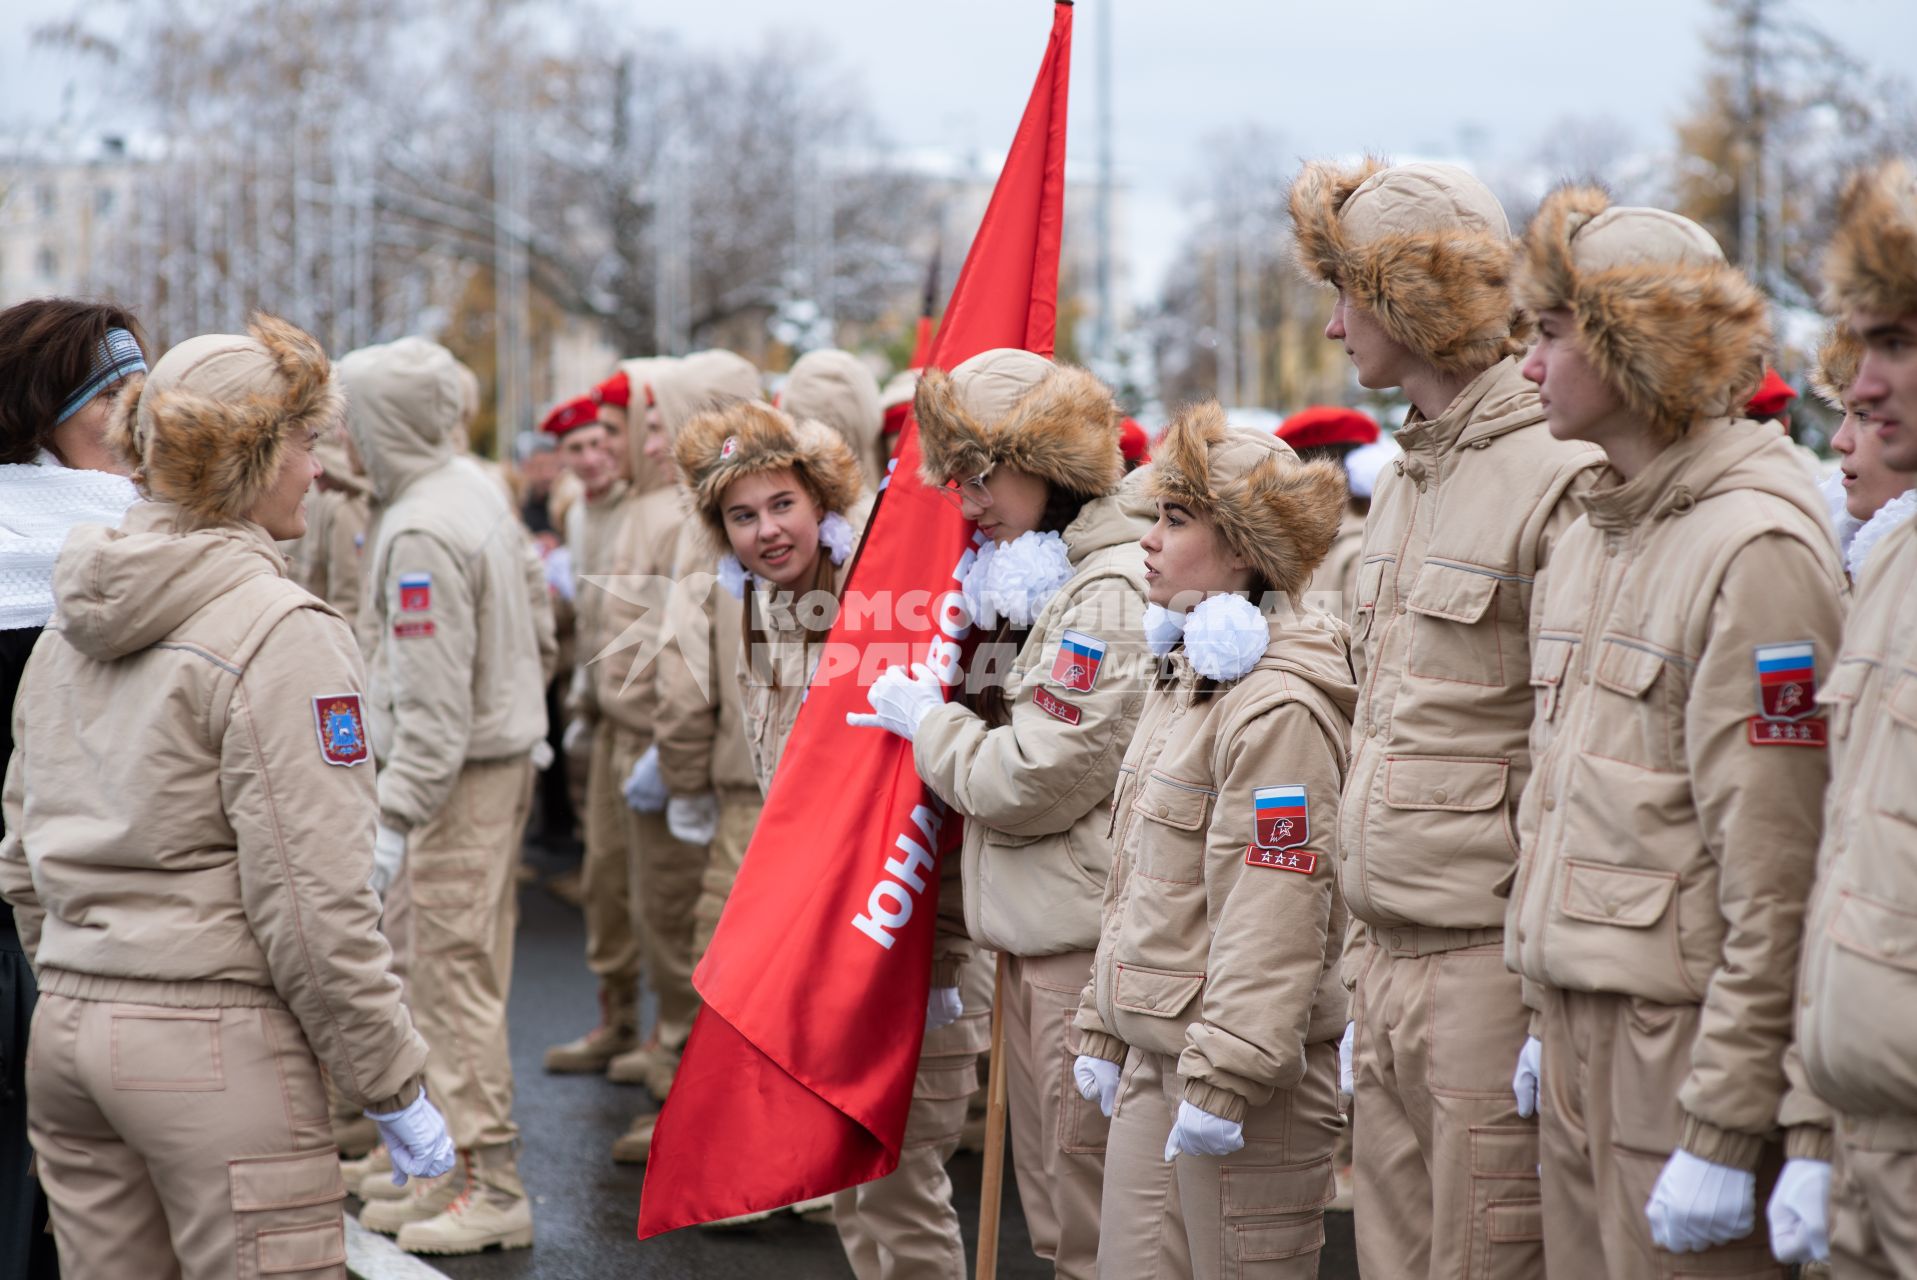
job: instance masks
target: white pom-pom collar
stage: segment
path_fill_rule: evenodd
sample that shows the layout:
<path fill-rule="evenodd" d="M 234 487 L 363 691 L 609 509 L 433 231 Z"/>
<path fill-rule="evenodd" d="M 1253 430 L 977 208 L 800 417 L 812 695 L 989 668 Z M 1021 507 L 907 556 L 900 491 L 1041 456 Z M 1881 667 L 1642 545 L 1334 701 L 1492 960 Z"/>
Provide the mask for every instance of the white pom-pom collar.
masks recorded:
<path fill-rule="evenodd" d="M 743 599 L 751 576 L 744 568 L 741 561 L 734 554 L 726 553 L 719 558 L 716 575 L 720 585 L 736 599 Z"/>
<path fill-rule="evenodd" d="M 1252 670 L 1270 645 L 1269 622 L 1256 605 L 1241 595 L 1225 594 L 1207 598 L 1187 613 L 1182 634 L 1187 658 L 1198 675 L 1221 681 L 1237 680 Z"/>
<path fill-rule="evenodd" d="M 1148 604 L 1143 619 L 1143 626 L 1148 645 L 1154 656 L 1162 658 L 1178 645 L 1183 638 L 1185 619 L 1183 615 L 1156 604 Z"/>
<path fill-rule="evenodd" d="M 828 512 L 819 526 L 819 543 L 828 553 L 834 566 L 843 565 L 856 546 L 857 534 L 850 522 L 839 512 Z"/>
<path fill-rule="evenodd" d="M 1031 531 L 1006 544 L 988 543 L 980 548 L 961 588 L 974 621 L 983 626 L 995 626 L 1001 618 L 1017 627 L 1029 627 L 1057 592 L 1071 579 L 1073 572 L 1066 543 L 1059 533 Z"/>

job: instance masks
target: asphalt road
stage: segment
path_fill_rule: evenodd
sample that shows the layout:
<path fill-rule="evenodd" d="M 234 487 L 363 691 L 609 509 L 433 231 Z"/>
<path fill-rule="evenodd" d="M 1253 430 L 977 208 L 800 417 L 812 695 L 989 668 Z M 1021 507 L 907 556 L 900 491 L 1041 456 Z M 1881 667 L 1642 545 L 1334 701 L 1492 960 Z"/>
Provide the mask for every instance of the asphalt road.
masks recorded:
<path fill-rule="evenodd" d="M 642 1087 L 616 1085 L 596 1076 L 549 1076 L 540 1067 L 545 1046 L 580 1034 L 597 1015 L 593 984 L 583 964 L 580 915 L 537 884 L 524 889 L 510 1015 L 517 1090 L 516 1113 L 522 1132 L 521 1174 L 535 1203 L 536 1243 L 532 1249 L 453 1259 L 425 1259 L 454 1280 L 640 1280 L 647 1278 L 843 1280 L 852 1276 L 831 1225 L 806 1222 L 788 1214 L 736 1230 L 686 1229 L 641 1244 L 636 1238 L 636 1219 L 644 1168 L 612 1164 L 606 1152 L 634 1114 L 653 1105 Z M 1046 1280 L 1052 1269 L 1033 1255 L 1008 1168 L 998 1274 L 1006 1280 Z M 970 1257 L 975 1251 L 981 1161 L 962 1151 L 950 1165 Z M 1326 1280 L 1350 1280 L 1358 1275 L 1351 1258 L 1348 1214 L 1327 1216 L 1328 1245 L 1320 1274 Z M 565 865 L 534 846 L 527 856 L 543 873 Z"/>

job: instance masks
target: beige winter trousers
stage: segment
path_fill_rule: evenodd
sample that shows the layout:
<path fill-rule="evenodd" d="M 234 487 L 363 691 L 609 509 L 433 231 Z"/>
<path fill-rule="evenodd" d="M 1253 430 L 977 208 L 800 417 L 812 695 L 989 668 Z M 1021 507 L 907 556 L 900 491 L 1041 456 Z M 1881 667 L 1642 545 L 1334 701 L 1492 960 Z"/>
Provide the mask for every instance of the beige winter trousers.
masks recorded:
<path fill-rule="evenodd" d="M 461 1150 L 504 1146 L 517 1140 L 507 1020 L 517 918 L 516 875 L 535 777 L 529 758 L 522 756 L 510 760 L 466 763 L 442 811 L 409 834 L 407 857 L 386 901 L 384 926 L 399 961 L 415 1026 L 430 1048 L 425 1071 L 428 1090 Z"/>
<path fill-rule="evenodd" d="M 698 898 L 693 911 L 694 923 L 691 955 L 693 968 L 703 958 L 712 940 L 725 905 L 744 859 L 763 806 L 763 794 L 755 787 L 723 787 L 718 790 L 719 814 L 715 837 L 708 849 L 708 857 L 701 877 Z"/>
<path fill-rule="evenodd" d="M 1917 1275 L 1917 1118 L 1893 1117 L 1875 1118 L 1839 1116 L 1837 1124 L 1830 1221 L 1832 1280 L 1889 1280 Z"/>
<path fill-rule="evenodd" d="M 1307 1068 L 1300 1085 L 1249 1111 L 1244 1122 L 1244 1148 L 1224 1158 L 1181 1154 L 1167 1163 L 1163 1153 L 1184 1092 L 1175 1057 L 1132 1048 L 1124 1064 L 1106 1157 L 1098 1262 L 1099 1280 L 1315 1280 L 1325 1238 L 1322 1214 L 1333 1195 L 1332 1154 L 1344 1125 L 1338 1106 L 1336 1044 L 1307 1046 Z"/>
<path fill-rule="evenodd" d="M 640 937 L 645 975 L 658 999 L 655 1033 L 662 1047 L 675 1054 L 682 1050 L 700 1004 L 691 982 L 696 910 L 709 847 L 687 844 L 672 837 L 664 813 L 630 813 L 636 859 L 635 886 L 641 924 Z"/>
<path fill-rule="evenodd" d="M 49 1203 L 64 1275 L 92 1280 L 220 1280 L 267 1275 L 346 1277 L 342 1207 L 346 1191 L 331 1134 L 319 1068 L 296 1020 L 283 1007 L 182 1007 L 86 1000 L 42 993 L 33 1020 L 27 1066 L 30 1136 Z M 154 999 L 192 999 L 191 993 L 156 982 Z"/>
<path fill-rule="evenodd" d="M 1483 1280 L 1544 1274 L 1538 1212 L 1537 1127 L 1517 1115 L 1510 1081 L 1530 1023 L 1516 976 L 1505 970 L 1499 932 L 1407 928 L 1371 930 L 1362 953 L 1354 996 L 1353 1199 L 1358 1265 L 1368 1280 Z"/>
<path fill-rule="evenodd" d="M 1081 1098 L 1071 1075 L 1081 1043 L 1081 1033 L 1072 1025 L 1081 992 L 1090 976 L 1094 953 L 1084 951 L 1041 957 L 1009 957 L 1003 1016 L 1011 1145 L 1020 1199 L 1035 1254 L 1052 1262 L 1058 1280 L 1090 1280 L 1096 1269 L 1108 1122 L 1095 1103 Z"/>
<path fill-rule="evenodd" d="M 635 858 L 631 813 L 622 789 L 640 753 L 632 749 L 635 739 L 618 732 L 610 723 L 601 722 L 593 732 L 587 777 L 581 886 L 587 966 L 603 985 L 628 1000 L 636 1000 L 641 958 L 640 927 L 634 884 Z"/>
<path fill-rule="evenodd" d="M 1781 1150 L 1772 1150 L 1758 1170 L 1753 1232 L 1738 1241 L 1700 1253 L 1670 1254 L 1653 1245 L 1645 1208 L 1664 1165 L 1678 1143 L 1683 1121 L 1676 1094 L 1688 1070 L 1700 1015 L 1698 1006 L 1668 1006 L 1619 995 L 1546 990 L 1542 1014 L 1543 1072 L 1540 1088 L 1540 1155 L 1542 1162 L 1545 1269 L 1553 1280 L 1661 1280 L 1692 1276 L 1785 1277 L 1788 1270 L 1770 1255 L 1765 1210 L 1781 1161 Z"/>

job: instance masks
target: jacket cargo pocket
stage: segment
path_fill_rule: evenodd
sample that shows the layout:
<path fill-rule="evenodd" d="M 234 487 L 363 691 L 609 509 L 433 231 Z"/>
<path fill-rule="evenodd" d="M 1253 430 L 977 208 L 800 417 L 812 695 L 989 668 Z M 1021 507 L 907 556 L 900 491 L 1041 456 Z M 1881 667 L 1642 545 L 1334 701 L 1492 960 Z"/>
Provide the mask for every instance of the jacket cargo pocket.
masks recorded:
<path fill-rule="evenodd" d="M 1472 1280 L 1527 1280 L 1543 1273 L 1542 1220 L 1537 1129 L 1530 1125 L 1473 1126 L 1469 1131 L 1474 1229 L 1465 1273 Z"/>
<path fill-rule="evenodd" d="M 1406 667 L 1411 675 L 1421 678 L 1491 687 L 1504 687 L 1506 679 L 1502 637 L 1493 608 L 1502 581 L 1490 572 L 1437 561 L 1427 561 L 1419 572 L 1406 601 L 1406 609 L 1414 615 Z"/>
<path fill-rule="evenodd" d="M 422 954 L 440 954 L 474 950 L 489 944 L 492 936 L 486 890 L 488 855 L 438 852 L 422 859 L 416 849 L 408 854 L 408 871 L 413 908 L 416 945 Z"/>
<path fill-rule="evenodd" d="M 1115 967 L 1114 1007 L 1118 1009 L 1151 1017 L 1168 1019 L 1177 1018 L 1186 1012 L 1203 987 L 1206 974 L 1151 969 L 1119 962 Z"/>
<path fill-rule="evenodd" d="M 1321 1249 L 1324 1243 L 1323 1210 L 1334 1194 L 1331 1159 L 1327 1158 L 1293 1165 L 1257 1165 L 1226 1163 L 1220 1168 L 1222 1251 L 1228 1275 L 1259 1274 L 1258 1268 L 1235 1265 L 1300 1257 Z"/>
<path fill-rule="evenodd" d="M 1535 692 L 1535 721 L 1544 725 L 1555 722 L 1564 701 L 1564 683 L 1576 645 L 1576 641 L 1552 636 L 1540 635 L 1533 648 L 1530 682 Z"/>
<path fill-rule="evenodd" d="M 306 1152 L 236 1159 L 228 1162 L 231 1201 L 235 1216 L 237 1275 L 243 1280 L 255 1277 L 290 1276 L 344 1280 L 346 1259 L 342 1211 L 346 1191 L 335 1150 L 330 1147 Z"/>
<path fill-rule="evenodd" d="M 1065 1052 L 1058 1060 L 1052 1085 L 1056 1101 L 1057 1119 L 1057 1141 L 1060 1150 L 1068 1154 L 1103 1154 L 1106 1148 L 1110 1123 L 1095 1100 L 1087 1100 L 1079 1093 L 1074 1076 L 1075 1059 L 1083 1052 L 1085 1033 L 1074 1025 L 1077 1000 L 1073 998 L 1050 1008 L 1058 1008 L 1063 1019 Z M 1047 1017 L 1054 1016 L 1047 1008 L 1042 1015 Z"/>
<path fill-rule="evenodd" d="M 115 1005 L 110 1012 L 110 1056 L 114 1089 L 135 1091 L 204 1092 L 225 1090 L 220 1009 L 183 1009 L 138 1005 Z"/>
<path fill-rule="evenodd" d="M 1889 730 L 1887 738 L 1875 752 L 1871 767 L 1874 773 L 1874 804 L 1878 811 L 1907 823 L 1917 824 L 1917 786 L 1912 786 L 1910 762 L 1917 759 L 1917 671 L 1905 670 L 1898 674 L 1888 699 Z"/>
<path fill-rule="evenodd" d="M 1674 902 L 1679 886 L 1679 874 L 1566 859 L 1560 870 L 1545 960 L 1548 981 L 1573 990 L 1625 992 L 1664 1004 L 1689 1004 L 1701 997 L 1689 984 L 1680 951 Z"/>
<path fill-rule="evenodd" d="M 1609 637 L 1601 639 L 1594 678 L 1601 691 L 1590 719 L 1588 749 L 1601 756 L 1661 773 L 1683 768 L 1682 730 L 1688 681 L 1684 663 L 1634 642 Z"/>
<path fill-rule="evenodd" d="M 1195 884 L 1203 881 L 1203 834 L 1210 818 L 1215 792 L 1198 784 L 1185 782 L 1154 771 L 1145 776 L 1132 809 L 1149 823 L 1173 829 L 1170 833 L 1146 827 L 1137 831 L 1133 838 L 1135 864 L 1139 874 L 1154 880 L 1180 884 Z"/>
<path fill-rule="evenodd" d="M 1519 849 L 1507 799 L 1509 761 L 1495 757 L 1413 756 L 1386 756 L 1383 787 L 1385 804 L 1391 809 L 1422 812 L 1418 828 L 1429 847 L 1477 851 L 1503 844 L 1515 859 Z"/>
<path fill-rule="evenodd" d="M 1818 1092 L 1848 1112 L 1917 1112 L 1917 1022 L 1902 1012 L 1917 1007 L 1917 911 L 1848 890 L 1842 890 L 1828 923 L 1831 944 L 1817 967 L 1816 987 L 1807 993 L 1814 1006 L 1817 1031 L 1805 1038 L 1806 1063 Z"/>

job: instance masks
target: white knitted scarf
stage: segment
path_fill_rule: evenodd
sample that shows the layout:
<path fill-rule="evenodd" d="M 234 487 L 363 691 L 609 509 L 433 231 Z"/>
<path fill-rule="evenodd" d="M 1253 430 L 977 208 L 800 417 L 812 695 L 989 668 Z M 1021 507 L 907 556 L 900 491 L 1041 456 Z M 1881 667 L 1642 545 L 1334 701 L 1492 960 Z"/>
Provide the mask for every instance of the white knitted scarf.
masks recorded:
<path fill-rule="evenodd" d="M 116 527 L 139 495 L 129 479 L 108 473 L 67 468 L 45 450 L 34 464 L 0 464 L 0 630 L 46 626 L 53 613 L 52 573 L 55 561 L 72 527 L 85 523 Z"/>

